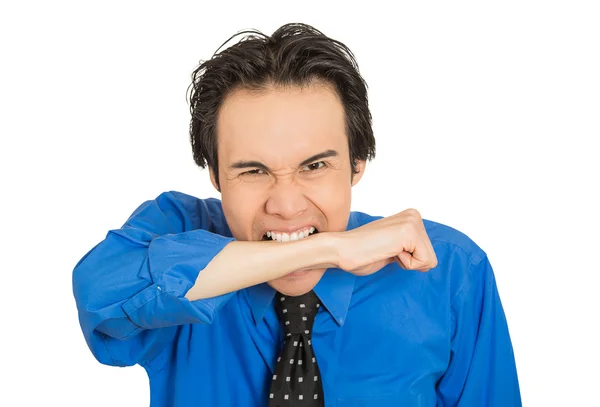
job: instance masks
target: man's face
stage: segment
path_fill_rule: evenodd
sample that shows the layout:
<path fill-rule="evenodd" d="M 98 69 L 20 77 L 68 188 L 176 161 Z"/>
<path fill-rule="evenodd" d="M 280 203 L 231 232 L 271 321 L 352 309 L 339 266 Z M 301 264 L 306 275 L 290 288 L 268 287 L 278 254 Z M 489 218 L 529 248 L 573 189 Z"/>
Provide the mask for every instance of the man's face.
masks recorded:
<path fill-rule="evenodd" d="M 218 141 L 219 180 L 224 214 L 233 236 L 241 241 L 262 241 L 268 232 L 277 232 L 282 240 L 293 239 L 314 229 L 319 232 L 345 230 L 349 219 L 352 186 L 358 182 L 364 170 L 364 161 L 357 162 L 359 173 L 352 177 L 343 106 L 332 88 L 321 83 L 303 87 L 272 87 L 262 92 L 238 90 L 227 97 L 219 113 L 217 125 Z M 325 272 L 323 268 L 288 275 L 268 282 L 274 289 L 288 295 L 300 295 L 312 290 Z M 214 185 L 214 173 L 210 173 Z"/>

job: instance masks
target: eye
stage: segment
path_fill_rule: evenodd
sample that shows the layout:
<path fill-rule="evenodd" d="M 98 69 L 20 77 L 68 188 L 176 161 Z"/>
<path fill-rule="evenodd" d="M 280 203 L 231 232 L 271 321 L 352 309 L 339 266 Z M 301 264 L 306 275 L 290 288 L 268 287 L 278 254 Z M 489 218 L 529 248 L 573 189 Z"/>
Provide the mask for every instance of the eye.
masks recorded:
<path fill-rule="evenodd" d="M 254 169 L 242 173 L 241 175 L 254 176 L 262 175 L 266 174 L 264 170 L 260 169 Z"/>
<path fill-rule="evenodd" d="M 320 161 L 304 166 L 302 169 L 305 171 L 313 172 L 321 169 L 325 167 L 327 165 L 322 161 Z"/>

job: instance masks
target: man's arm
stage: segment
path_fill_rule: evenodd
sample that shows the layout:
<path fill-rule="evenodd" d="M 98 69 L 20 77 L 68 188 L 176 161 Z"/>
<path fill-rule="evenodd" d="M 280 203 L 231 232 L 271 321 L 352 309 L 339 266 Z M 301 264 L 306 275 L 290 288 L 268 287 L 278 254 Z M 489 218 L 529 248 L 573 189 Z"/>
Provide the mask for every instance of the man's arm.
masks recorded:
<path fill-rule="evenodd" d="M 337 267 L 357 275 L 366 275 L 374 273 L 391 262 L 396 262 L 405 269 L 426 271 L 437 266 L 437 259 L 420 215 L 415 209 L 408 209 L 397 214 L 376 220 L 350 231 L 342 232 L 323 232 L 295 242 L 233 242 L 227 245 L 207 266 L 198 276 L 195 284 L 186 296 L 191 300 L 206 298 L 247 287 L 277 278 L 294 271 L 304 269 Z"/>
<path fill-rule="evenodd" d="M 444 406 L 469 407 L 474 406 L 501 407 L 514 407 L 521 406 L 520 393 L 514 356 L 505 315 L 503 311 L 491 265 L 486 255 L 475 264 L 469 264 L 468 278 L 452 301 L 453 325 L 450 365 L 438 384 L 438 403 Z"/>
<path fill-rule="evenodd" d="M 105 364 L 125 366 L 150 361 L 175 334 L 174 326 L 192 323 L 212 323 L 216 314 L 236 290 L 278 278 L 297 270 L 336 267 L 359 274 L 371 274 L 392 261 L 414 260 L 409 268 L 424 270 L 435 266 L 437 261 L 418 212 L 411 210 L 366 225 L 349 232 L 323 232 L 295 242 L 241 242 L 221 235 L 225 221 L 220 204 L 217 200 L 200 200 L 183 194 L 168 192 L 138 208 L 122 228 L 112 231 L 77 264 L 73 272 L 73 286 L 81 325 L 88 345 L 98 360 Z"/>

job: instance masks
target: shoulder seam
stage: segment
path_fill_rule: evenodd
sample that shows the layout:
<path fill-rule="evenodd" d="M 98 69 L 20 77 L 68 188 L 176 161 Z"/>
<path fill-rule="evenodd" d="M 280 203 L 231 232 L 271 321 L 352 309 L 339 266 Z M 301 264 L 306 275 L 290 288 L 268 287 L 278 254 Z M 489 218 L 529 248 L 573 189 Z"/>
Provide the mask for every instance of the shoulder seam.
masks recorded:
<path fill-rule="evenodd" d="M 458 249 L 466 255 L 469 260 L 470 265 L 476 266 L 488 255 L 481 248 L 477 246 L 479 250 L 483 255 L 473 252 L 469 253 L 461 246 L 453 242 L 441 239 L 432 239 L 432 243 L 438 242 L 443 243 Z"/>

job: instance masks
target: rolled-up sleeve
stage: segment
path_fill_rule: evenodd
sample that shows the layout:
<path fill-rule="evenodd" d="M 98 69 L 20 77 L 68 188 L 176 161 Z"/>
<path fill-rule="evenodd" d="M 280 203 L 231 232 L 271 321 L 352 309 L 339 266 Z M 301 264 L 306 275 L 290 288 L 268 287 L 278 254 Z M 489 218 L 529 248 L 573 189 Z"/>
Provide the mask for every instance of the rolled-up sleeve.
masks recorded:
<path fill-rule="evenodd" d="M 450 362 L 448 368 L 438 384 L 438 404 L 444 406 L 469 407 L 473 406 L 502 407 L 514 407 L 521 406 L 521 401 L 516 366 L 507 323 L 498 292 L 492 268 L 486 255 L 474 264 L 470 264 L 466 280 L 454 297 L 452 303 L 452 313 L 453 327 Z"/>
<path fill-rule="evenodd" d="M 234 239 L 210 231 L 212 224 L 220 225 L 223 220 L 217 201 L 205 202 L 182 194 L 164 193 L 153 201 L 148 201 L 138 208 L 122 228 L 109 231 L 106 238 L 85 255 L 73 269 L 73 290 L 79 314 L 79 321 L 89 348 L 101 363 L 120 366 L 125 366 L 146 362 L 157 354 L 172 334 L 177 325 L 196 323 L 210 324 L 221 306 L 231 297 L 232 293 L 196 301 L 190 301 L 184 296 L 194 284 L 198 275 L 223 248 Z"/>

